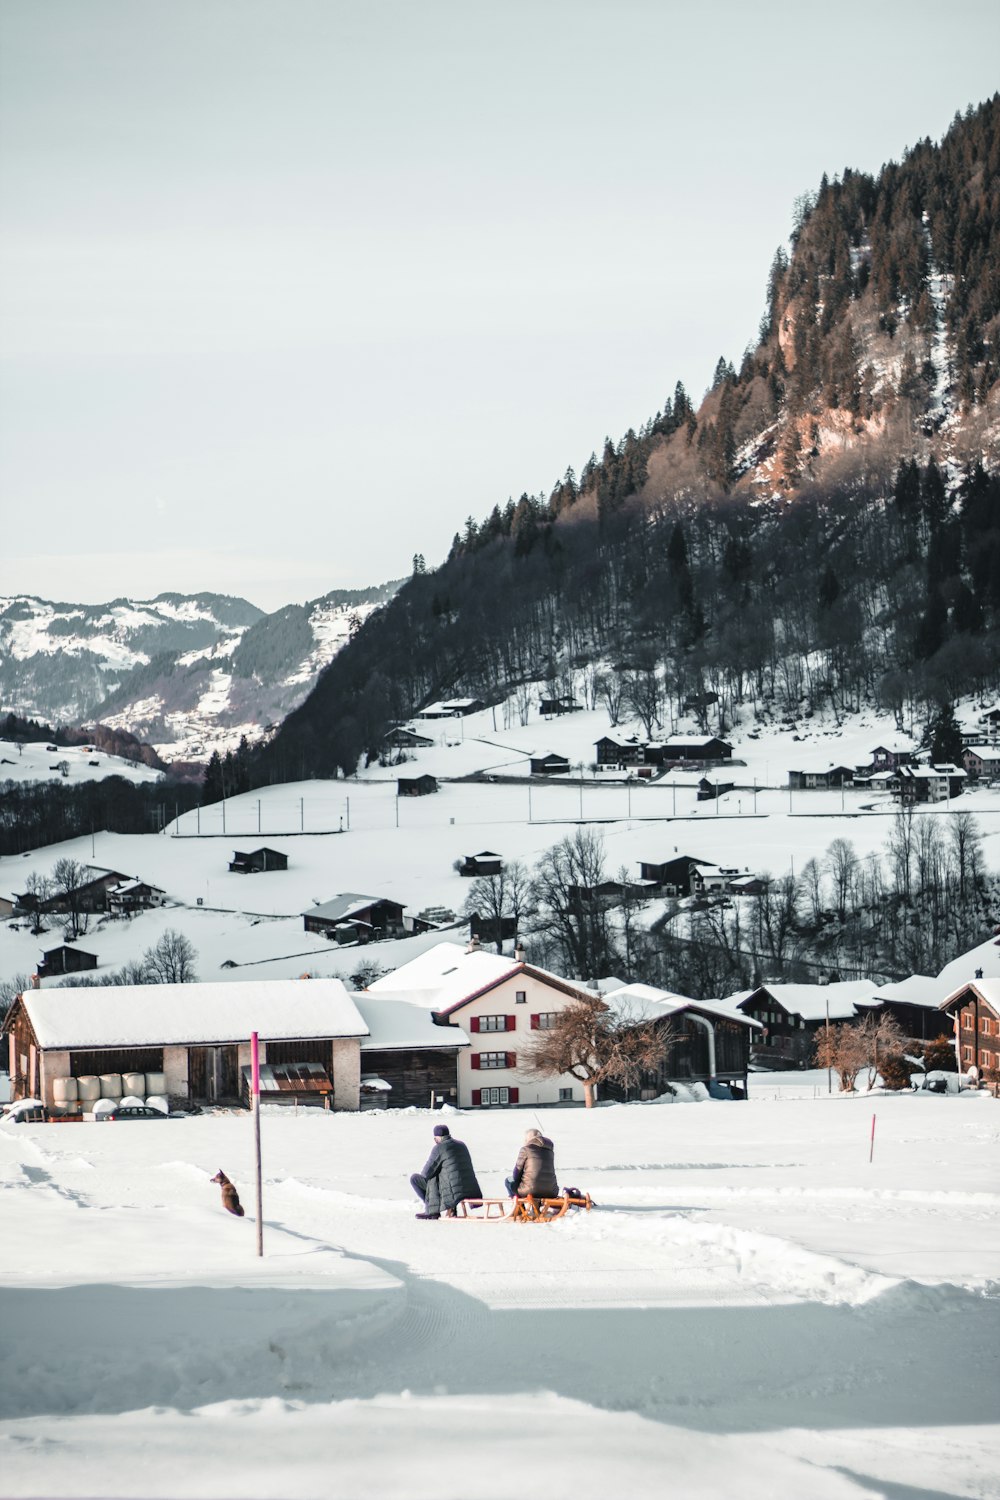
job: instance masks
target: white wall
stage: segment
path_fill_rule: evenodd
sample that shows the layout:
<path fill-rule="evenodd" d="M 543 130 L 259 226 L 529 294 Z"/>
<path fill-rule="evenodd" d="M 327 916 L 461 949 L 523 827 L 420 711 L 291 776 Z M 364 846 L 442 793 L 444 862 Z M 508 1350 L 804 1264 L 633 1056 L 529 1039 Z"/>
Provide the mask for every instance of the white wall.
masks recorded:
<path fill-rule="evenodd" d="M 460 1051 L 458 1058 L 458 1103 L 461 1108 L 473 1108 L 473 1091 L 491 1087 L 518 1088 L 518 1106 L 559 1103 L 560 1089 L 572 1089 L 574 1102 L 583 1102 L 583 1084 L 569 1075 L 541 1078 L 532 1076 L 523 1065 L 526 1053 L 540 1032 L 531 1028 L 531 1015 L 558 1010 L 573 1002 L 573 997 L 525 972 L 512 977 L 456 1011 L 451 1018 L 469 1034 L 471 1047 Z M 489 1051 L 514 1052 L 516 1067 L 497 1069 L 474 1069 L 472 1056 Z M 476 1032 L 470 1028 L 472 1018 L 498 1014 L 515 1017 L 515 1029 L 504 1032 Z M 518 1003 L 517 992 L 524 992 L 525 999 Z"/>

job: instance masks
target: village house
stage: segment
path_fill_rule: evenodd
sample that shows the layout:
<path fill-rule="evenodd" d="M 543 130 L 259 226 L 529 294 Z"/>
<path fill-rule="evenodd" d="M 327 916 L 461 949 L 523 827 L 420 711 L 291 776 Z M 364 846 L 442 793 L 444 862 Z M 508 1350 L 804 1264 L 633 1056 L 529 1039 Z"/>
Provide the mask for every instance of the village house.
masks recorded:
<path fill-rule="evenodd" d="M 962 754 L 962 765 L 969 777 L 975 779 L 1000 777 L 1000 749 L 995 748 L 991 749 L 967 745 Z"/>
<path fill-rule="evenodd" d="M 853 768 L 832 763 L 823 768 L 804 770 L 789 770 L 789 788 L 794 790 L 831 789 L 853 786 L 855 773 Z"/>
<path fill-rule="evenodd" d="M 769 1068 L 807 1068 L 812 1062 L 817 1033 L 829 1020 L 830 1024 L 857 1020 L 861 1007 L 872 1003 L 876 989 L 875 982 L 865 980 L 819 984 L 766 983 L 750 991 L 730 996 L 725 1003 L 758 1021 L 765 1030 L 753 1042 L 752 1059 Z"/>
<path fill-rule="evenodd" d="M 893 1018 L 908 1041 L 929 1041 L 943 1035 L 952 1035 L 952 1020 L 940 1010 L 941 1000 L 946 988 L 940 979 L 924 975 L 912 975 L 898 982 L 881 985 L 875 991 L 870 1002 L 859 1002 L 858 1010 L 861 1017 L 874 1009 Z"/>
<path fill-rule="evenodd" d="M 356 893 L 343 893 L 329 901 L 317 904 L 303 914 L 305 931 L 318 933 L 341 942 L 369 941 L 402 936 L 404 932 L 403 906 L 386 898 L 369 896 Z"/>
<path fill-rule="evenodd" d="M 123 1092 L 166 1094 L 173 1102 L 238 1102 L 241 1090 L 241 1069 L 250 1065 L 250 1033 L 260 1035 L 262 1062 L 277 1065 L 319 1063 L 329 1079 L 329 1101 L 334 1109 L 359 1109 L 360 1040 L 368 1034 L 366 1024 L 341 980 L 325 979 L 141 986 L 105 986 L 89 989 L 82 1004 L 80 992 L 70 989 L 29 990 L 16 1000 L 4 1020 L 14 1098 L 38 1097 L 50 1108 L 121 1096 Z"/>
<path fill-rule="evenodd" d="M 595 761 L 599 769 L 613 768 L 621 770 L 629 767 L 644 765 L 646 742 L 641 740 L 636 736 L 620 736 L 610 733 L 601 737 L 595 744 Z"/>
<path fill-rule="evenodd" d="M 85 866 L 86 879 L 71 892 L 60 892 L 42 897 L 30 892 L 15 894 L 14 915 L 37 914 L 61 914 L 74 910 L 80 913 L 94 914 L 106 911 L 108 892 L 131 878 L 121 872 L 94 866 Z"/>
<path fill-rule="evenodd" d="M 719 868 L 709 862 L 690 856 L 676 855 L 672 858 L 658 863 L 640 861 L 640 876 L 643 881 L 647 881 L 667 894 L 682 895 L 690 895 L 694 887 L 695 872 L 708 868 L 715 869 Z"/>
<path fill-rule="evenodd" d="M 725 762 L 732 758 L 732 745 L 718 737 L 677 737 L 650 744 L 646 747 L 645 763 L 667 767 L 685 763 L 705 764 Z"/>
<path fill-rule="evenodd" d="M 974 1068 L 980 1077 L 985 1069 L 1000 1069 L 1000 979 L 979 977 L 950 993 L 941 1003 L 940 1008 L 952 1021 L 957 1060 L 960 1071 L 967 1072 Z"/>
<path fill-rule="evenodd" d="M 530 771 L 532 775 L 550 775 L 569 774 L 570 764 L 568 758 L 554 752 L 534 753 L 530 758 Z"/>
<path fill-rule="evenodd" d="M 387 732 L 383 739 L 383 743 L 387 748 L 398 749 L 413 749 L 426 748 L 432 746 L 434 742 L 431 738 L 420 734 L 406 726 L 396 726 Z"/>
<path fill-rule="evenodd" d="M 671 1082 L 702 1082 L 721 1097 L 746 1099 L 752 1035 L 763 1030 L 761 1022 L 719 1002 L 701 1002 L 644 984 L 633 984 L 602 992 L 602 997 L 619 1021 L 641 1023 L 651 1021 L 665 1036 L 665 1049 L 657 1068 L 643 1076 L 635 1088 L 627 1089 L 614 1085 L 604 1087 L 605 1097 L 624 1099 L 652 1099 L 665 1093 Z"/>
<path fill-rule="evenodd" d="M 288 856 L 282 852 L 268 847 L 261 847 L 251 852 L 234 851 L 234 858 L 229 864 L 229 871 L 242 874 L 288 870 Z"/>
<path fill-rule="evenodd" d="M 165 891 L 148 882 L 135 878 L 121 882 L 109 888 L 106 893 L 107 909 L 112 915 L 127 916 L 136 911 L 165 906 L 168 897 Z"/>
<path fill-rule="evenodd" d="M 416 797 L 437 793 L 439 789 L 437 778 L 427 773 L 415 777 L 400 777 L 397 781 L 397 795 L 401 797 Z"/>
<path fill-rule="evenodd" d="M 933 802 L 946 801 L 963 793 L 967 773 L 961 768 L 951 764 L 937 765 L 909 765 L 900 767 L 895 774 L 899 780 L 897 794 L 902 802 Z"/>
<path fill-rule="evenodd" d="M 877 745 L 871 752 L 870 771 L 875 772 L 890 770 L 894 771 L 903 766 L 909 765 L 915 760 L 915 752 L 911 749 L 898 744 Z"/>
<path fill-rule="evenodd" d="M 539 709 L 540 715 L 544 718 L 558 717 L 570 713 L 582 711 L 583 705 L 571 697 L 550 697 L 540 699 Z"/>
<path fill-rule="evenodd" d="M 470 1048 L 458 1051 L 458 1107 L 463 1108 L 571 1103 L 583 1102 L 583 1083 L 569 1075 L 538 1078 L 524 1068 L 525 1052 L 535 1031 L 544 1030 L 563 1007 L 593 992 L 526 963 L 520 955 L 510 958 L 443 942 L 370 986 L 368 994 L 392 996 L 425 1005 L 443 1028 L 460 1028 L 469 1036 Z"/>
<path fill-rule="evenodd" d="M 481 710 L 487 706 L 483 701 L 476 698 L 460 698 L 462 699 L 444 700 L 435 702 L 418 711 L 415 717 L 422 719 L 434 719 L 462 717 Z"/>

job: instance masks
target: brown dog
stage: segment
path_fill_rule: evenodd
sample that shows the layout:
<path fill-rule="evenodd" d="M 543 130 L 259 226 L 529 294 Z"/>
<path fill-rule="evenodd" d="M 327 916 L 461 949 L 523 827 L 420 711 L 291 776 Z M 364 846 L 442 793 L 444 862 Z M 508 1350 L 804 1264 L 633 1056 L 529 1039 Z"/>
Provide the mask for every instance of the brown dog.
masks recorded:
<path fill-rule="evenodd" d="M 224 1208 L 230 1213 L 240 1217 L 244 1216 L 244 1210 L 240 1202 L 237 1190 L 221 1168 L 216 1175 L 210 1179 L 213 1183 L 217 1183 L 221 1186 L 222 1202 Z"/>

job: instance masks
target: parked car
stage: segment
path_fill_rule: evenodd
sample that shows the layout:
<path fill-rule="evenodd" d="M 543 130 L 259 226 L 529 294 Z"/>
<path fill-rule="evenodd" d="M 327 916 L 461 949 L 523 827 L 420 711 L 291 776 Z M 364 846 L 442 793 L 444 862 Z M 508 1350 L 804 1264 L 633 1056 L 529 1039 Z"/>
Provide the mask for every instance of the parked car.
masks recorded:
<path fill-rule="evenodd" d="M 161 1120 L 174 1118 L 156 1107 L 143 1104 L 137 1105 L 120 1105 L 111 1110 L 100 1113 L 95 1113 L 95 1122 L 109 1121 L 138 1120 Z"/>

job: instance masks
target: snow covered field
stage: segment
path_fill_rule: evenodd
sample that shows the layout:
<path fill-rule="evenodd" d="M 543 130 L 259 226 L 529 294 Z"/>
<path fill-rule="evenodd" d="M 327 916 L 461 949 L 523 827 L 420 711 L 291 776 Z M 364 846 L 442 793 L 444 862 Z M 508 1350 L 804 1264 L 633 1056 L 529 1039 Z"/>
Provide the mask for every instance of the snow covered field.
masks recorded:
<path fill-rule="evenodd" d="M 754 1076 L 747 1104 L 632 1105 L 540 1113 L 556 1144 L 560 1180 L 591 1191 L 599 1207 L 550 1226 L 416 1221 L 406 1178 L 428 1154 L 432 1116 L 418 1111 L 342 1115 L 264 1108 L 264 1260 L 256 1260 L 250 1118 L 224 1111 L 146 1125 L 0 1126 L 4 1232 L 0 1252 L 0 1487 L 5 1496 L 291 1496 L 509 1497 L 531 1491 L 559 1497 L 671 1493 L 686 1497 L 995 1496 L 1000 1493 L 1000 1282 L 997 1278 L 1000 1105 L 982 1095 L 829 1098 L 824 1074 Z M 530 1113 L 447 1116 L 471 1148 L 484 1191 L 499 1191 Z M 240 1188 L 247 1217 L 228 1217 L 208 1177 L 221 1165 Z M 868 1164 L 872 1112 L 877 1115 L 874 1161 Z"/>

